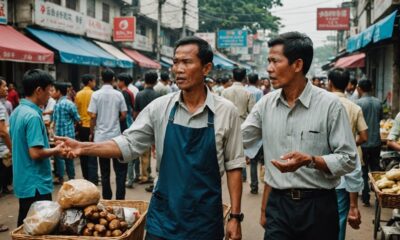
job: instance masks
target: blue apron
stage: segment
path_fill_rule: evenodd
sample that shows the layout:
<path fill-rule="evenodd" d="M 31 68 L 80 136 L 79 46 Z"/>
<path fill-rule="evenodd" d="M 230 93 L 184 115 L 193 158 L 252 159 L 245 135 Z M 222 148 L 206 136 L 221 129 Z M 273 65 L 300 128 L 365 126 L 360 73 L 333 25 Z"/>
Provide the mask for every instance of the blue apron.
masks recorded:
<path fill-rule="evenodd" d="M 221 178 L 219 170 L 215 140 L 214 123 L 214 115 L 207 107 L 208 113 L 208 126 L 203 128 L 191 128 L 174 124 L 174 119 L 178 102 L 171 110 L 164 140 L 164 149 L 160 165 L 159 177 L 152 196 L 147 216 L 147 230 L 150 234 L 167 239 L 180 240 L 189 240 L 187 239 L 199 240 L 222 239 L 224 234 L 222 200 L 221 197 Z"/>

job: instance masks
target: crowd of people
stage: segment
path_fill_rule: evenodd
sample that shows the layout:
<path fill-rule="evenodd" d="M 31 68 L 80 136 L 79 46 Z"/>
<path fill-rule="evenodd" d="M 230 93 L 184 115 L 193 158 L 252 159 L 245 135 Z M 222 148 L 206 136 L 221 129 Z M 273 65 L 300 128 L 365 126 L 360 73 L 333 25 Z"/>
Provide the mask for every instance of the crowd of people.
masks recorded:
<path fill-rule="evenodd" d="M 250 165 L 250 194 L 259 194 L 259 173 L 263 183 L 260 224 L 265 228 L 265 239 L 317 239 L 324 235 L 328 239 L 345 239 L 346 225 L 358 229 L 362 218 L 358 206 L 358 194 L 362 192 L 362 203 L 370 207 L 370 190 L 368 184 L 368 171 L 377 171 L 381 145 L 379 122 L 383 118 L 382 103 L 372 95 L 372 84 L 370 80 L 350 81 L 349 72 L 339 68 L 331 70 L 323 84 L 317 77 L 309 81 L 306 77 L 313 58 L 313 46 L 310 37 L 296 32 L 289 32 L 269 41 L 268 69 L 269 78 L 262 78 L 239 67 L 233 68 L 231 76 L 209 77 L 212 67 L 213 52 L 208 43 L 196 37 L 182 38 L 176 45 L 172 71 L 175 77 L 172 82 L 169 72 L 146 71 L 143 81 L 133 79 L 129 73 L 116 74 L 110 69 L 104 68 L 99 77 L 103 85 L 97 89 L 97 76 L 90 74 L 81 75 L 83 88 L 75 94 L 70 83 L 56 82 L 50 74 L 40 69 L 27 71 L 22 80 L 24 99 L 20 100 L 12 84 L 7 85 L 6 79 L 0 77 L 0 159 L 1 189 L 4 195 L 12 191 L 19 200 L 18 225 L 21 225 L 32 203 L 39 200 L 50 200 L 54 184 L 61 184 L 66 180 L 75 178 L 75 158 L 79 157 L 83 177 L 98 186 L 100 175 L 103 199 L 113 199 L 110 181 L 111 162 L 116 176 L 116 200 L 125 200 L 126 188 L 133 188 L 135 184 L 150 184 L 145 190 L 152 193 L 147 220 L 147 239 L 220 239 L 224 236 L 221 204 L 221 176 L 226 173 L 232 209 L 226 229 L 226 235 L 232 239 L 241 239 L 240 223 L 244 216 L 241 212 L 242 183 L 247 181 L 246 162 Z M 400 146 L 397 142 L 400 135 L 400 113 L 389 137 L 388 146 L 398 151 Z M 151 171 L 151 159 L 155 159 L 156 174 Z M 49 158 L 54 156 L 53 174 Z M 1 225 L 1 230 L 6 230 L 7 226 Z"/>

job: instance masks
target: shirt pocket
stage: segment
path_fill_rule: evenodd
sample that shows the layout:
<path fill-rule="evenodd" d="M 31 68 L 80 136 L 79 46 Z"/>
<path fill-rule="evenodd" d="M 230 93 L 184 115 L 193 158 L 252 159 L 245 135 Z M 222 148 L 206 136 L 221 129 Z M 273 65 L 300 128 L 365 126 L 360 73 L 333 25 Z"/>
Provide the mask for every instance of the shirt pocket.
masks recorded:
<path fill-rule="evenodd" d="M 309 154 L 316 155 L 321 155 L 325 152 L 328 145 L 327 143 L 326 134 L 320 130 L 303 130 L 301 133 L 301 151 Z"/>

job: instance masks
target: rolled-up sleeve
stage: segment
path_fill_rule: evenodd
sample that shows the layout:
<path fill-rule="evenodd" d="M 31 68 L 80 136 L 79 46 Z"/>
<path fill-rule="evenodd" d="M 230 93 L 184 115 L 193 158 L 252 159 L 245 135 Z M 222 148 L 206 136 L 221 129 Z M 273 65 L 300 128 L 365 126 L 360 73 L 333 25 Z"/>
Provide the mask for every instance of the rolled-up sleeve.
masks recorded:
<path fill-rule="evenodd" d="M 122 162 L 126 162 L 131 161 L 138 158 L 141 154 L 148 150 L 151 145 L 154 144 L 154 132 L 152 118 L 151 114 L 152 108 L 150 103 L 138 116 L 135 122 L 126 130 L 119 136 L 112 139 L 118 146 L 122 154 L 122 159 L 119 160 Z"/>
<path fill-rule="evenodd" d="M 364 184 L 362 176 L 361 163 L 358 155 L 357 153 L 356 161 L 356 165 L 355 169 L 351 173 L 347 174 L 344 176 L 345 182 L 345 188 L 347 192 L 360 192 L 363 188 Z"/>
<path fill-rule="evenodd" d="M 260 112 L 261 102 L 260 100 L 253 108 L 249 115 L 247 117 L 243 124 L 241 126 L 241 130 L 243 138 L 243 143 L 245 151 L 245 155 L 251 158 L 253 158 L 257 153 L 262 145 L 262 121 Z"/>
<path fill-rule="evenodd" d="M 325 174 L 327 178 L 336 178 L 344 175 L 351 172 L 355 169 L 356 164 L 356 160 L 357 150 L 355 142 L 350 126 L 348 118 L 345 111 L 343 107 L 338 102 L 333 108 L 330 112 L 329 121 L 329 132 L 328 138 L 329 144 L 332 154 L 322 156 L 326 163 L 331 173 L 329 174 Z"/>
<path fill-rule="evenodd" d="M 246 165 L 243 150 L 243 144 L 241 131 L 240 126 L 240 119 L 238 113 L 235 111 L 231 111 L 230 122 L 230 128 L 225 137 L 224 150 L 225 170 L 227 171 L 239 168 L 244 168 Z"/>

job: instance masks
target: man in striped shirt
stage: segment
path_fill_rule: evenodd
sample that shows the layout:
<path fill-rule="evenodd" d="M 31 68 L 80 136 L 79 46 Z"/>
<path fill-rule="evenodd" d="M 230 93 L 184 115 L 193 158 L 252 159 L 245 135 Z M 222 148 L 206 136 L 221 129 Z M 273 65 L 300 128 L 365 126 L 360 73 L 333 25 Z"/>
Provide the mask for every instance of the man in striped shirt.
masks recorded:
<path fill-rule="evenodd" d="M 55 129 L 56 136 L 64 136 L 76 139 L 75 138 L 75 123 L 80 122 L 80 117 L 77 110 L 75 104 L 71 101 L 66 98 L 67 93 L 68 85 L 60 82 L 55 84 L 55 90 L 54 96 L 57 102 L 54 108 L 53 116 L 53 120 Z M 69 179 L 75 179 L 75 171 L 74 166 L 73 159 L 68 159 L 56 156 L 57 165 L 57 171 L 59 178 L 60 185 L 63 181 L 64 172 L 66 167 L 67 174 Z"/>

